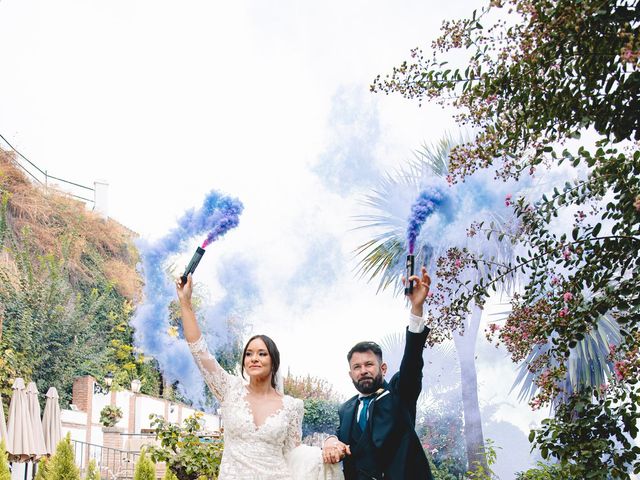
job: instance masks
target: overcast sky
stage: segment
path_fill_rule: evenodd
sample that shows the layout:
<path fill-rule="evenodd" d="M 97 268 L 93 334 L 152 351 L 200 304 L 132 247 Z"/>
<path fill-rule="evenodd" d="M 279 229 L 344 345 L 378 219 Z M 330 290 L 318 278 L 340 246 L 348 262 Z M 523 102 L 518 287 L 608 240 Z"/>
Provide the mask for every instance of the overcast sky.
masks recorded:
<path fill-rule="evenodd" d="M 0 133 L 32 161 L 51 174 L 86 185 L 100 179 L 109 183 L 109 215 L 149 240 L 163 236 L 186 209 L 198 206 L 211 188 L 239 198 L 246 205 L 238 228 L 209 248 L 195 276 L 214 302 L 235 286 L 220 283 L 220 271 L 234 271 L 240 282 L 246 269 L 259 290 L 247 319 L 249 333 L 266 333 L 277 341 L 285 364 L 295 375 L 310 374 L 328 379 L 343 396 L 352 396 L 345 354 L 355 341 L 380 338 L 405 327 L 407 311 L 403 301 L 355 277 L 353 249 L 367 237 L 356 230 L 353 216 L 363 211 L 359 203 L 384 173 L 405 164 L 424 142 L 434 142 L 447 132 L 456 132 L 451 110 L 368 92 L 372 79 L 408 58 L 411 47 L 429 47 L 444 19 L 461 17 L 484 3 L 470 0 L 427 1 L 233 1 L 53 1 L 0 0 L 0 43 L 2 67 L 0 78 Z M 481 404 L 499 404 L 494 421 L 509 421 L 525 433 L 533 417 L 508 394 L 514 369 L 501 352 L 482 347 L 479 360 Z M 174 262 L 181 267 L 191 255 L 191 249 Z"/>

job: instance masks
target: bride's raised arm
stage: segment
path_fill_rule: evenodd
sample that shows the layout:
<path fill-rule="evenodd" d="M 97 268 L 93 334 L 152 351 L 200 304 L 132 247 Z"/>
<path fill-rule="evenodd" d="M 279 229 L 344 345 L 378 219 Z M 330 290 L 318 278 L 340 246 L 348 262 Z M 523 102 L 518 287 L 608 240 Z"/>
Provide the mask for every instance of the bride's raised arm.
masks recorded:
<path fill-rule="evenodd" d="M 192 291 L 192 281 L 191 274 L 189 274 L 186 282 L 183 286 L 179 278 L 176 282 L 176 290 L 178 295 L 181 311 L 181 315 L 184 335 L 193 356 L 208 386 L 219 401 L 223 401 L 230 384 L 230 379 L 231 375 L 224 370 L 213 356 L 209 352 L 206 343 L 196 320 L 191 301 Z"/>

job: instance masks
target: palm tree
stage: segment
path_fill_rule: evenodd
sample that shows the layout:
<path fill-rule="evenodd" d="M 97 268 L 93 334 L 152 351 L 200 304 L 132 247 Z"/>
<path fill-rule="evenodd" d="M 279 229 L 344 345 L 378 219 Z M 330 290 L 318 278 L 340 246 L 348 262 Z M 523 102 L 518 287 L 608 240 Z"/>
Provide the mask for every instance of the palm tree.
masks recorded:
<path fill-rule="evenodd" d="M 621 340 L 619 325 L 607 315 L 601 315 L 598 320 L 596 327 L 587 333 L 570 351 L 568 359 L 565 363 L 567 367 L 565 376 L 559 386 L 561 393 L 553 399 L 552 408 L 565 401 L 573 394 L 585 389 L 591 390 L 605 385 L 614 374 L 611 362 L 607 360 L 610 350 L 610 345 L 618 345 Z M 548 353 L 552 346 L 552 338 L 545 344 L 534 347 L 525 360 L 520 364 L 518 376 L 514 382 L 512 390 L 520 384 L 519 400 L 528 400 L 535 396 L 539 390 L 536 381 L 541 372 L 531 372 L 528 366 L 538 364 L 537 360 Z M 558 361 L 554 359 L 551 367 L 558 367 Z"/>
<path fill-rule="evenodd" d="M 383 178 L 378 188 L 365 198 L 364 204 L 371 209 L 372 213 L 358 217 L 362 228 L 376 231 L 373 238 L 358 247 L 355 252 L 360 257 L 358 273 L 369 281 L 378 279 L 378 292 L 393 286 L 394 293 L 399 294 L 403 287 L 400 281 L 407 249 L 405 235 L 410 206 L 426 183 L 444 179 L 447 173 L 449 152 L 455 145 L 464 141 L 447 136 L 432 146 L 424 145 L 422 150 L 416 153 L 416 158 L 405 168 Z M 476 221 L 489 219 L 506 227 L 506 216 L 499 215 L 500 207 L 504 208 L 504 194 L 500 195 L 497 188 L 483 179 L 471 179 L 450 189 L 451 200 L 460 211 L 436 212 L 430 220 L 428 232 L 419 236 L 416 253 L 416 265 L 426 265 L 433 279 L 432 290 L 437 289 L 438 281 L 445 281 L 433 277 L 437 260 L 448 248 L 455 246 L 468 249 L 481 256 L 506 262 L 512 257 L 509 242 L 495 241 L 489 243 L 478 237 L 467 237 L 464 232 L 473 219 L 464 212 L 476 211 Z M 481 466 L 486 469 L 483 432 L 477 390 L 477 375 L 475 365 L 475 347 L 483 309 L 477 305 L 473 305 L 470 313 L 449 336 L 453 338 L 460 367 L 461 390 L 464 415 L 466 451 L 469 469 L 476 470 Z M 493 268 L 491 262 L 481 263 L 471 276 L 462 280 L 477 281 Z M 509 288 L 511 284 L 505 283 L 503 288 Z"/>

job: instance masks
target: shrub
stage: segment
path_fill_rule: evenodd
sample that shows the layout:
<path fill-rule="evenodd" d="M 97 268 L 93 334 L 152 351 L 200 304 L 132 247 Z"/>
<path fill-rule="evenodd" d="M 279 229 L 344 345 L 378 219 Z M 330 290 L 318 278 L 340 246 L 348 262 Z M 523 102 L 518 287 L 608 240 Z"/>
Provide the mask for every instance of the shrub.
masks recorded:
<path fill-rule="evenodd" d="M 91 459 L 88 465 L 87 471 L 86 480 L 101 480 L 100 475 L 100 473 L 97 467 L 95 459 Z"/>
<path fill-rule="evenodd" d="M 5 446 L 4 440 L 0 440 L 0 480 L 10 480 L 11 476 L 9 468 L 8 457 Z"/>
<path fill-rule="evenodd" d="M 107 405 L 101 410 L 100 415 L 100 422 L 103 426 L 108 427 L 112 427 L 116 425 L 118 421 L 122 418 L 123 414 L 122 410 L 118 407 Z"/>
<path fill-rule="evenodd" d="M 197 413 L 185 419 L 183 426 L 173 424 L 156 415 L 151 415 L 151 424 L 156 430 L 156 437 L 160 442 L 160 446 L 149 446 L 149 454 L 154 462 L 163 461 L 176 477 L 180 480 L 198 480 L 201 476 L 206 478 L 213 479 L 217 478 L 223 450 L 223 439 L 202 439 L 199 432 L 201 428 L 199 420 L 203 414 Z"/>
<path fill-rule="evenodd" d="M 40 459 L 37 465 L 37 471 L 36 475 L 35 480 L 49 480 L 50 476 L 50 460 L 48 457 L 44 457 Z"/>
<path fill-rule="evenodd" d="M 80 473 L 78 468 L 75 463 L 74 453 L 71 445 L 70 434 L 66 434 L 68 435 L 58 443 L 55 455 L 51 458 L 49 468 L 49 480 L 80 480 Z"/>
<path fill-rule="evenodd" d="M 155 465 L 151 459 L 146 455 L 146 451 L 147 450 L 143 449 L 134 470 L 134 480 L 155 480 Z"/>

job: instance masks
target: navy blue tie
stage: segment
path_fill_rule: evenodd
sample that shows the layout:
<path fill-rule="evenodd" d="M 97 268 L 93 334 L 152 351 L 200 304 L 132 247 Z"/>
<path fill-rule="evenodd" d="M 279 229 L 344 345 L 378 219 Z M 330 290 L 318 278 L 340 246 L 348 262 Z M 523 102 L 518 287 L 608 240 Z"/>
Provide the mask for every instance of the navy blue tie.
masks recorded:
<path fill-rule="evenodd" d="M 362 405 L 358 421 L 361 430 L 364 431 L 366 426 L 367 420 L 367 411 L 370 403 L 372 399 L 372 397 L 365 397 L 361 399 Z"/>

